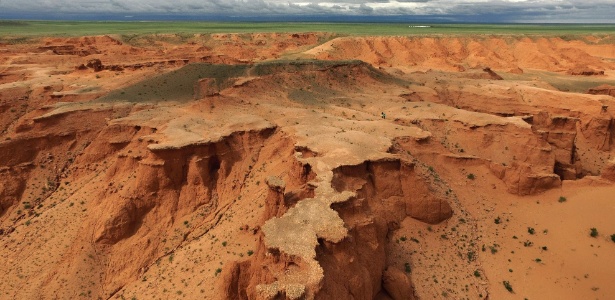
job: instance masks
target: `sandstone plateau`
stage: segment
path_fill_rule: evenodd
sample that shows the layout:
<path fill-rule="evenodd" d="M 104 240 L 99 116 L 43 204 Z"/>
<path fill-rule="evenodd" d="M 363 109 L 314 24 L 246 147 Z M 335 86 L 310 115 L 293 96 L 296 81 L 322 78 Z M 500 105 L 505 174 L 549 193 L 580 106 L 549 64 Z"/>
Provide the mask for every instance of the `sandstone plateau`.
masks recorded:
<path fill-rule="evenodd" d="M 615 230 L 615 37 L 606 35 L 568 37 L 511 35 L 375 37 L 342 37 L 324 33 L 270 34 L 198 34 L 187 38 L 173 35 L 43 38 L 0 43 L 0 274 L 0 299 L 612 299 L 615 294 L 615 243 L 611 240 Z"/>

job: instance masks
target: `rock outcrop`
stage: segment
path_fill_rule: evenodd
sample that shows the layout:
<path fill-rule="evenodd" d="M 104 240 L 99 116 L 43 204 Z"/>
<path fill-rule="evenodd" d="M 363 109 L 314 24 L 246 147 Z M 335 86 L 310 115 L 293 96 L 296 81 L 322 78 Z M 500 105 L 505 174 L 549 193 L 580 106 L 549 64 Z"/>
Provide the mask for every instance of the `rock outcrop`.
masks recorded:
<path fill-rule="evenodd" d="M 599 95 L 608 95 L 614 97 L 615 97 L 615 86 L 605 84 L 592 88 L 590 88 L 587 92 L 588 94 Z"/>

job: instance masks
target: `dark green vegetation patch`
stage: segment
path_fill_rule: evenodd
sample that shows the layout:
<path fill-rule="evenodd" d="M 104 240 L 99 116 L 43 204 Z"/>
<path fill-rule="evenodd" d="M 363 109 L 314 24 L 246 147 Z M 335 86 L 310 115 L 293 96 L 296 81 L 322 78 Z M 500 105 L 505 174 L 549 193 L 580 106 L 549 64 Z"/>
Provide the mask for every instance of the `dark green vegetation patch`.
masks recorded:
<path fill-rule="evenodd" d="M 133 85 L 113 91 L 97 100 L 99 101 L 138 102 L 154 102 L 171 101 L 186 102 L 195 99 L 195 85 L 200 79 L 213 78 L 211 87 L 216 91 L 221 91 L 232 86 L 238 77 L 256 77 L 285 74 L 293 74 L 293 80 L 296 80 L 296 88 L 287 91 L 290 99 L 307 104 L 317 104 L 318 100 L 343 95 L 343 91 L 338 91 L 320 81 L 314 72 L 328 72 L 327 76 L 339 84 L 350 87 L 354 84 L 354 72 L 364 72 L 372 79 L 381 83 L 405 85 L 409 83 L 377 70 L 367 63 L 357 60 L 339 61 L 299 60 L 293 61 L 281 60 L 248 65 L 231 65 L 200 63 L 189 64 L 177 70 L 144 80 Z"/>
<path fill-rule="evenodd" d="M 218 83 L 226 82 L 229 78 L 243 76 L 249 67 L 248 65 L 225 65 L 201 63 L 197 63 L 187 65 L 177 70 L 145 80 L 133 85 L 121 89 L 115 90 L 109 94 L 98 99 L 98 101 L 142 102 L 149 102 L 172 101 L 185 102 L 194 99 L 194 88 L 199 79 L 206 78 L 214 78 Z"/>

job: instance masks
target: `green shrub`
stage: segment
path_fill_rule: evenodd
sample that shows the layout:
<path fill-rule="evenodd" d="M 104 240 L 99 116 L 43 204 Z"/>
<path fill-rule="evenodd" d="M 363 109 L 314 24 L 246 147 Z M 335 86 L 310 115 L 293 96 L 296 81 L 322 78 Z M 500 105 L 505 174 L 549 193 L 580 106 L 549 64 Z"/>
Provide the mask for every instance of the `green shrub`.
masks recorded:
<path fill-rule="evenodd" d="M 503 284 L 506 289 L 507 290 L 512 293 L 513 293 L 513 289 L 511 283 L 510 285 L 509 281 L 503 281 Z"/>
<path fill-rule="evenodd" d="M 404 264 L 405 272 L 409 274 L 410 272 L 411 274 L 411 268 L 410 263 L 407 262 Z"/>
<path fill-rule="evenodd" d="M 615 242 L 615 234 L 613 234 L 610 236 L 612 241 Z"/>
<path fill-rule="evenodd" d="M 535 229 L 531 227 L 528 227 L 528 233 L 532 235 L 535 233 Z"/>
<path fill-rule="evenodd" d="M 474 261 L 476 257 L 475 256 L 475 252 L 473 251 L 468 251 L 467 256 L 469 262 L 470 260 L 470 262 Z"/>
<path fill-rule="evenodd" d="M 564 201 L 565 203 L 567 199 L 566 198 L 566 197 L 560 196 L 558 200 L 558 202 L 563 203 Z"/>
<path fill-rule="evenodd" d="M 467 175 L 467 178 L 471 180 L 474 180 L 476 178 L 474 174 L 472 173 L 471 173 Z"/>
<path fill-rule="evenodd" d="M 598 236 L 598 232 L 596 228 L 591 228 L 590 231 L 590 236 L 595 238 L 596 237 Z"/>

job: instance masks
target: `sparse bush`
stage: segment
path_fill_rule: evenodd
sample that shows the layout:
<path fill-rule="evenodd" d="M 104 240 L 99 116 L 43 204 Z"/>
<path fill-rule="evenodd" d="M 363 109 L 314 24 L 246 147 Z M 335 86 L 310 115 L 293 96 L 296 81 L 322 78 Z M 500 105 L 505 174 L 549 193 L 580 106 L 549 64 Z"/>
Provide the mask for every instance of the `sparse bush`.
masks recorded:
<path fill-rule="evenodd" d="M 402 242 L 407 240 L 406 236 L 402 236 L 401 238 L 400 236 L 400 241 L 402 241 Z"/>
<path fill-rule="evenodd" d="M 481 275 L 479 271 L 480 270 L 475 270 L 473 274 L 474 274 L 475 277 L 481 277 Z"/>
<path fill-rule="evenodd" d="M 598 236 L 598 232 L 596 228 L 591 228 L 590 231 L 590 236 L 596 238 Z"/>
<path fill-rule="evenodd" d="M 227 242 L 225 241 L 223 241 L 222 244 L 222 246 L 226 247 L 227 246 Z"/>
<path fill-rule="evenodd" d="M 468 251 L 467 255 L 468 261 L 472 262 L 473 261 L 475 260 L 476 256 L 475 257 L 475 252 L 473 251 Z"/>
<path fill-rule="evenodd" d="M 223 271 L 222 270 L 221 268 L 217 268 L 215 271 L 215 274 L 216 276 Z"/>
<path fill-rule="evenodd" d="M 566 197 L 560 196 L 558 200 L 558 202 L 562 203 L 567 201 Z"/>
<path fill-rule="evenodd" d="M 610 236 L 612 241 L 615 242 L 615 234 L 613 234 Z"/>
<path fill-rule="evenodd" d="M 254 254 L 254 251 L 250 250 L 248 251 L 247 252 L 248 256 L 250 256 Z"/>
<path fill-rule="evenodd" d="M 501 220 L 499 216 L 495 219 L 494 220 L 495 225 L 496 224 L 500 224 L 501 222 Z"/>
<path fill-rule="evenodd" d="M 535 229 L 531 227 L 528 227 L 528 233 L 532 235 L 535 233 Z"/>
<path fill-rule="evenodd" d="M 513 293 L 513 289 L 511 283 L 510 285 L 509 281 L 503 281 L 503 284 L 506 289 L 507 290 L 512 293 Z"/>
<path fill-rule="evenodd" d="M 536 257 L 535 262 L 539 263 L 543 261 L 539 258 L 537 258 Z"/>
<path fill-rule="evenodd" d="M 471 173 L 467 175 L 467 178 L 471 180 L 474 180 L 476 178 L 474 174 L 472 173 Z"/>

